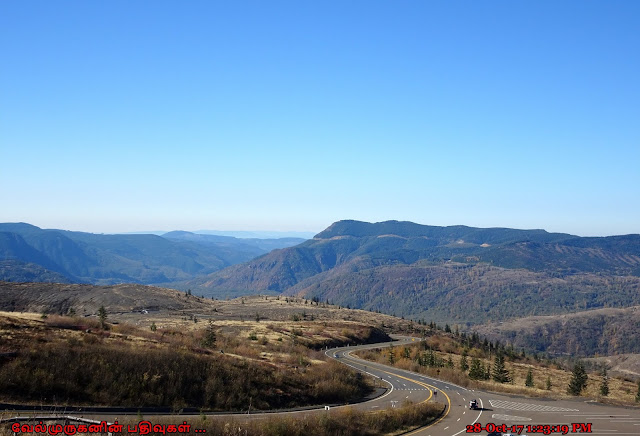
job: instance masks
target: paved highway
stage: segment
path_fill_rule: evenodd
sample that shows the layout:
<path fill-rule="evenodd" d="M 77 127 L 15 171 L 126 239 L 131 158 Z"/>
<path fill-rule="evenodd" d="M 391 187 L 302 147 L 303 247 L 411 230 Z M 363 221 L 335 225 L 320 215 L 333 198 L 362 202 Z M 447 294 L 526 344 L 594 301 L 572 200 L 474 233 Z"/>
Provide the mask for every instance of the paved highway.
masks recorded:
<path fill-rule="evenodd" d="M 335 348 L 326 351 L 327 356 L 375 378 L 377 382 L 387 387 L 387 392 L 378 398 L 351 406 L 364 410 L 373 411 L 399 406 L 407 400 L 417 403 L 428 401 L 438 403 L 443 407 L 443 413 L 434 423 L 406 434 L 409 435 L 432 436 L 454 436 L 466 434 L 487 435 L 486 424 L 513 426 L 522 425 L 522 435 L 563 435 L 562 426 L 567 426 L 567 435 L 588 434 L 598 436 L 640 436 L 640 408 L 608 406 L 581 400 L 555 400 L 514 396 L 471 390 L 423 375 L 360 359 L 351 354 L 359 350 L 406 344 L 418 341 L 417 338 L 399 337 L 397 341 L 391 343 Z M 114 416 L 122 416 L 128 413 L 85 413 L 81 414 L 86 418 L 113 420 Z M 226 415 L 255 419 L 259 419 L 268 415 L 264 413 L 246 414 Z M 274 412 L 291 415 L 317 413 L 318 409 L 283 412 Z M 484 429 L 479 432 L 467 432 L 467 426 L 477 424 Z M 469 410 L 469 403 L 474 398 L 480 406 L 479 410 Z M 156 414 L 145 414 L 145 419 L 153 420 Z"/>
<path fill-rule="evenodd" d="M 629 407 L 615 407 L 587 401 L 573 400 L 555 400 L 515 396 L 470 390 L 456 385 L 419 374 L 359 359 L 351 355 L 358 350 L 373 348 L 380 348 L 380 344 L 326 350 L 327 355 L 358 370 L 379 378 L 390 387 L 389 392 L 375 400 L 355 406 L 371 410 L 392 406 L 406 400 L 417 402 L 426 401 L 437 402 L 447 406 L 442 417 L 429 426 L 417 430 L 408 434 L 424 436 L 455 436 L 467 433 L 467 426 L 477 424 L 485 430 L 488 423 L 505 427 L 522 426 L 522 435 L 548 435 L 575 434 L 640 436 L 640 409 Z M 469 410 L 469 402 L 473 399 L 477 400 L 481 410 Z M 397 345 L 409 343 L 418 339 L 404 338 L 392 344 Z M 487 435 L 487 431 L 483 430 L 474 434 Z"/>

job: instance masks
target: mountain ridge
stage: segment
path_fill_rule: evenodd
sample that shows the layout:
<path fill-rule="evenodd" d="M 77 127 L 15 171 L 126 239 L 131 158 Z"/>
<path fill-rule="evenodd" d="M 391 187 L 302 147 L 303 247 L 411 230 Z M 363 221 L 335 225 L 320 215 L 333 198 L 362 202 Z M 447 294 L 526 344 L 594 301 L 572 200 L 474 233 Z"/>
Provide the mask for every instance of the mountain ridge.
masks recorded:
<path fill-rule="evenodd" d="M 432 317 L 438 321 L 459 320 L 464 315 L 472 322 L 482 322 L 491 316 L 506 317 L 495 309 L 504 305 L 488 301 L 490 295 L 502 296 L 526 315 L 552 314 L 541 299 L 541 293 L 559 294 L 555 301 L 561 313 L 582 306 L 638 304 L 637 284 L 640 280 L 640 235 L 587 238 L 561 233 L 550 233 L 543 230 L 525 230 L 498 228 L 483 229 L 464 226 L 437 227 L 398 221 L 372 223 L 347 220 L 334 223 L 311 239 L 297 246 L 274 251 L 245 263 L 232 266 L 183 284 L 206 295 L 275 292 L 333 301 L 338 304 L 414 317 Z M 463 295 L 471 299 L 480 294 L 484 300 L 475 301 L 476 312 L 464 314 L 447 308 L 459 308 L 464 304 Z M 578 298 L 582 289 L 596 289 L 604 298 Z M 504 288 L 492 291 L 492 282 L 474 279 L 485 275 Z M 460 298 L 443 298 L 458 293 Z M 438 301 L 447 301 L 450 306 L 445 307 Z M 626 282 L 619 277 L 630 277 Z M 621 295 L 614 295 L 617 288 Z M 439 316 L 433 308 L 441 311 Z"/>
<path fill-rule="evenodd" d="M 246 261 L 269 251 L 274 247 L 293 245 L 302 241 L 294 238 L 279 240 L 241 240 L 231 237 L 196 235 L 186 232 L 172 232 L 166 237 L 148 234 L 100 234 L 54 229 L 42 229 L 27 223 L 0 223 L 0 261 L 4 262 L 0 274 L 0 279 L 13 281 L 28 278 L 32 281 L 55 281 L 98 284 L 134 283 L 141 284 L 164 283 L 189 279 L 216 271 L 230 265 Z"/>

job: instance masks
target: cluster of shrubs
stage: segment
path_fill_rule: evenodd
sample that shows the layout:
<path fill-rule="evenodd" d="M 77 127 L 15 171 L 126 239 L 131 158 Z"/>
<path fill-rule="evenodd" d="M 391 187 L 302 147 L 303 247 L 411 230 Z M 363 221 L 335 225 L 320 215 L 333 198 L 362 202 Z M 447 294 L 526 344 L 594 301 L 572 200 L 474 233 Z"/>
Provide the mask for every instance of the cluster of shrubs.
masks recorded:
<path fill-rule="evenodd" d="M 80 345 L 53 343 L 40 344 L 37 348 L 19 351 L 17 356 L 0 365 L 0 389 L 10 400 L 18 402 L 31 401 L 60 404 L 82 404 L 113 405 L 135 407 L 151 406 L 179 408 L 194 407 L 216 410 L 244 410 L 250 402 L 256 409 L 282 408 L 313 404 L 347 402 L 367 393 L 369 389 L 363 379 L 342 365 L 330 362 L 315 365 L 313 370 L 290 369 L 276 370 L 269 364 L 230 357 L 220 353 L 204 355 L 185 350 L 164 348 L 134 348 L 99 342 L 85 341 Z"/>

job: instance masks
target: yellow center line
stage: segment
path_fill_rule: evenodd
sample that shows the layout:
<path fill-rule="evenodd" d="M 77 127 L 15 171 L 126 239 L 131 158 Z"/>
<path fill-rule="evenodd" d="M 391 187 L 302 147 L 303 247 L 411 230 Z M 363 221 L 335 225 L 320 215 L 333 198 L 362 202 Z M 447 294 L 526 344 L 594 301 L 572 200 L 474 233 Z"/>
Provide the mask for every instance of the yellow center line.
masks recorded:
<path fill-rule="evenodd" d="M 433 426 L 445 419 L 449 412 L 451 408 L 451 402 L 449 397 L 445 392 L 441 390 L 440 392 L 445 395 L 448 404 L 445 413 L 439 419 L 428 425 L 420 428 L 410 433 L 404 434 L 407 436 L 415 434 Z M 431 388 L 436 389 L 436 387 L 422 382 L 405 377 L 401 375 L 385 371 L 379 369 L 379 370 L 388 374 L 393 375 L 398 377 L 412 382 L 427 388 L 430 392 L 430 397 L 419 404 L 427 402 L 433 396 L 433 392 Z"/>
<path fill-rule="evenodd" d="M 433 395 L 433 390 L 430 388 L 437 389 L 435 386 L 419 381 L 408 378 L 403 376 L 399 374 L 386 371 L 379 368 L 375 368 L 378 370 L 387 374 L 401 378 L 424 387 L 428 389 L 430 393 L 429 397 L 425 400 L 419 403 L 420 404 L 425 403 L 431 399 Z M 451 408 L 451 402 L 449 396 L 443 390 L 439 391 L 446 397 L 447 401 L 447 407 L 445 413 L 439 419 L 428 425 L 420 428 L 410 433 L 405 434 L 405 436 L 409 436 L 415 434 L 433 426 L 445 419 L 449 412 Z"/>

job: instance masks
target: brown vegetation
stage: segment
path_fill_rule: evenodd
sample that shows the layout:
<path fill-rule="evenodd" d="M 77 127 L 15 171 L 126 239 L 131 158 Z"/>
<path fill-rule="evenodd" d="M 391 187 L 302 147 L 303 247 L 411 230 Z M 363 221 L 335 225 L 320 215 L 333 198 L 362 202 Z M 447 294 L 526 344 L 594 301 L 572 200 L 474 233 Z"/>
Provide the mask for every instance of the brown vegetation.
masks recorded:
<path fill-rule="evenodd" d="M 330 436 L 338 435 L 345 436 L 371 436 L 395 434 L 426 425 L 438 417 L 442 412 L 442 406 L 423 403 L 419 404 L 405 403 L 402 407 L 375 412 L 363 412 L 349 407 L 342 409 L 316 413 L 308 413 L 297 417 L 273 416 L 250 420 L 236 417 L 208 417 L 203 415 L 190 421 L 192 425 L 192 434 L 194 429 L 206 429 L 206 435 L 221 436 Z M 152 424 L 176 424 L 176 419 L 162 418 Z M 133 420 L 130 425 L 137 424 Z"/>
<path fill-rule="evenodd" d="M 97 319 L 53 316 L 38 320 L 33 315 L 24 317 L 6 314 L 0 316 L 0 350 L 14 352 L 10 357 L 0 360 L 0 390 L 3 401 L 85 405 L 156 406 L 179 408 L 188 406 L 217 410 L 242 410 L 250 404 L 256 409 L 267 409 L 315 404 L 349 402 L 364 395 L 369 388 L 363 379 L 351 370 L 333 361 L 323 361 L 323 353 L 313 350 L 315 342 L 298 340 L 299 336 L 287 335 L 285 340 L 267 340 L 253 341 L 249 336 L 227 335 L 213 325 L 201 323 L 198 330 L 158 329 L 142 329 L 126 324 L 112 325 L 104 331 Z M 366 326 L 340 324 L 338 328 L 351 338 L 367 332 Z M 268 360 L 267 355 L 278 357 Z"/>
<path fill-rule="evenodd" d="M 388 365 L 392 359 L 394 366 L 445 380 L 467 388 L 498 392 L 503 392 L 538 397 L 567 397 L 567 387 L 571 378 L 571 367 L 569 363 L 542 359 L 522 353 L 517 353 L 510 347 L 487 345 L 456 335 L 439 332 L 431 333 L 421 343 L 398 347 L 387 347 L 376 350 L 359 351 L 356 356 Z M 606 398 L 602 396 L 599 389 L 603 379 L 598 369 L 588 374 L 589 379 L 583 396 L 605 402 L 624 404 L 634 404 L 635 384 L 632 380 L 622 377 L 610 377 L 608 381 L 610 392 Z M 505 383 L 499 383 L 491 379 L 471 379 L 468 371 L 460 370 L 460 361 L 465 350 L 470 363 L 473 358 L 478 359 L 483 370 L 494 366 L 496 353 L 503 353 L 507 362 L 506 368 L 512 381 Z M 525 387 L 528 371 L 532 371 L 533 387 Z M 547 379 L 551 379 L 551 387 L 547 386 Z"/>

